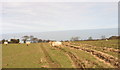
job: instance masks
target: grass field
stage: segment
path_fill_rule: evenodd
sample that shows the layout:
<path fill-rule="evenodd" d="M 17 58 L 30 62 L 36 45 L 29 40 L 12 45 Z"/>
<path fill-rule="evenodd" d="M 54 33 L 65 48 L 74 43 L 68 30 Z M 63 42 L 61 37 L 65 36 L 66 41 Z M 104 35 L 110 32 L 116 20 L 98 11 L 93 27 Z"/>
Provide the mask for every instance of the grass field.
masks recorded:
<path fill-rule="evenodd" d="M 76 41 L 72 42 L 77 44 L 78 43 L 81 44 L 79 43 L 84 44 L 88 44 L 93 46 L 102 47 L 112 48 L 116 49 L 120 48 L 118 46 L 118 39 L 114 39 L 116 40 L 107 40 L 109 41 L 104 40 L 92 41 Z"/>
<path fill-rule="evenodd" d="M 115 68 L 115 66 L 98 59 L 98 58 L 89 53 L 86 52 L 82 50 L 79 50 L 68 47 L 64 45 L 61 47 L 53 47 L 48 43 L 33 43 L 28 46 L 25 45 L 27 44 L 9 44 L 6 46 L 7 45 L 2 45 L 2 67 L 5 68 Z M 101 47 L 99 43 L 99 41 L 83 41 L 81 42 L 73 42 L 70 44 L 78 45 L 82 47 L 87 47 L 85 46 L 81 46 L 85 44 L 93 45 L 99 48 L 100 47 Z M 118 45 L 117 41 L 110 41 L 110 43 L 108 43 L 109 41 L 108 42 L 104 42 L 104 46 L 102 47 L 111 47 L 115 49 L 117 49 L 117 43 Z M 111 55 L 115 53 L 114 52 L 108 53 L 109 52 L 104 52 L 106 53 Z M 115 58 L 117 55 L 116 53 L 115 56 L 113 55 Z M 94 50 L 100 51 L 102 50 L 98 50 L 96 49 Z M 110 44 L 114 44 L 115 45 L 110 45 Z M 106 45 L 109 44 L 108 46 Z M 96 42 L 96 44 L 94 43 Z M 105 51 L 101 51 L 103 52 Z"/>
<path fill-rule="evenodd" d="M 119 55 L 120 57 L 120 54 L 117 54 L 119 53 L 111 50 L 110 52 L 109 48 L 114 50 L 118 50 L 119 46 L 118 45 L 118 40 L 111 40 L 107 41 L 105 40 L 101 40 L 99 41 L 80 41 L 72 42 L 71 44 L 78 46 L 85 47 L 99 51 L 106 53 L 115 57 L 118 58 Z"/>

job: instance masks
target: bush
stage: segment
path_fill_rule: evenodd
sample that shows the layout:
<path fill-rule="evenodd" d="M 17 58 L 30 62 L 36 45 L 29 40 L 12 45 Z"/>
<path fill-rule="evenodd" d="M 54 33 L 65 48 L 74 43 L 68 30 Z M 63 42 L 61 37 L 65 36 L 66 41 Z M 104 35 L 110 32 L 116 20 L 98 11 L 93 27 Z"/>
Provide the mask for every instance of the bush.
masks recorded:
<path fill-rule="evenodd" d="M 19 43 L 20 40 L 18 39 L 12 39 L 11 38 L 10 43 Z"/>

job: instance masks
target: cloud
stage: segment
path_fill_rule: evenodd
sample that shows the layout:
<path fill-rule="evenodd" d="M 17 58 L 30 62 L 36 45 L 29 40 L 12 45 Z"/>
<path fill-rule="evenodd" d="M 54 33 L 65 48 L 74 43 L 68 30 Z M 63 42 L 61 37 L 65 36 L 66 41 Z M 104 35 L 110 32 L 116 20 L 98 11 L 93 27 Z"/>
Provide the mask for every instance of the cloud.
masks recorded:
<path fill-rule="evenodd" d="M 1 0 L 1 2 L 118 2 L 118 0 Z"/>
<path fill-rule="evenodd" d="M 12 3 L 8 2 L 6 3 L 7 2 L 3 3 L 3 7 L 2 11 L 3 17 L 2 16 L 3 21 L 2 26 L 4 31 L 6 32 L 13 31 L 18 31 L 19 33 L 19 30 L 24 31 L 40 31 L 38 32 L 49 31 L 65 30 L 80 29 L 85 29 L 102 28 L 113 28 L 117 26 L 117 3 L 89 3 L 71 2 L 45 2 L 47 3 L 41 2 L 24 2 L 18 3 L 16 2 Z"/>

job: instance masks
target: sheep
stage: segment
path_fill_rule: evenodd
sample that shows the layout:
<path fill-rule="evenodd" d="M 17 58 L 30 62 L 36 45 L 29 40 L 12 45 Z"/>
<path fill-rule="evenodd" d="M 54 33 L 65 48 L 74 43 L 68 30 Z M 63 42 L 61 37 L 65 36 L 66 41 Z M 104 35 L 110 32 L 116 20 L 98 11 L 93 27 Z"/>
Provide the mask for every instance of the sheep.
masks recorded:
<path fill-rule="evenodd" d="M 108 39 L 105 40 L 108 41 Z"/>
<path fill-rule="evenodd" d="M 30 43 L 31 42 L 26 42 L 27 47 Z"/>
<path fill-rule="evenodd" d="M 59 41 L 55 42 L 49 42 L 53 47 L 58 46 L 62 46 L 62 42 L 57 42 Z"/>
<path fill-rule="evenodd" d="M 4 42 L 5 45 L 8 45 L 8 42 Z"/>

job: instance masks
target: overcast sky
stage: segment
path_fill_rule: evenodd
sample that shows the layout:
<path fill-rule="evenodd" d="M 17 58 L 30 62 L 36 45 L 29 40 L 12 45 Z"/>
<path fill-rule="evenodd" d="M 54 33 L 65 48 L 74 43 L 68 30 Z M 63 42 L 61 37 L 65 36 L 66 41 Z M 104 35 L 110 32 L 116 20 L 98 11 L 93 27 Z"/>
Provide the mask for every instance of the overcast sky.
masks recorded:
<path fill-rule="evenodd" d="M 90 2 L 23 2 L 19 3 L 11 2 L 5 2 L 7 3 L 2 3 L 2 21 L 3 19 L 2 25 L 2 29 L 3 33 L 7 33 L 22 32 L 36 32 L 53 31 L 69 30 L 73 30 L 90 29 L 94 29 L 111 28 L 117 28 L 118 26 L 118 3 L 116 2 L 92 2 L 94 3 Z"/>

